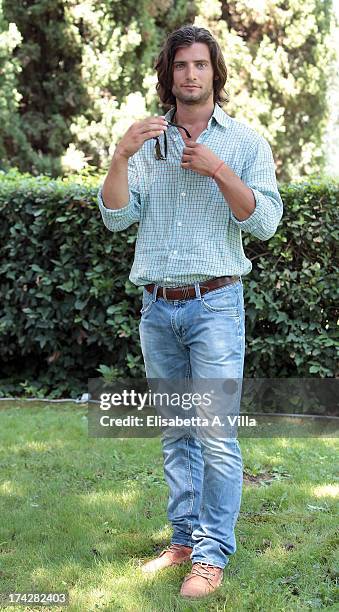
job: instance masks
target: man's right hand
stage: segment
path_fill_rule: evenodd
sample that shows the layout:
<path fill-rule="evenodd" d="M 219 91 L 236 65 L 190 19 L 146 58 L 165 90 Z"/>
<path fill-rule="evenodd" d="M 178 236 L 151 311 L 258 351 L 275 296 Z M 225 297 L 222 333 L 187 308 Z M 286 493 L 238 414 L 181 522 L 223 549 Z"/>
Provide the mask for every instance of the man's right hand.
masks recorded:
<path fill-rule="evenodd" d="M 141 148 L 145 141 L 161 135 L 167 128 L 167 122 L 163 116 L 155 116 L 133 123 L 124 135 L 118 144 L 115 151 L 115 155 L 121 156 L 127 159 L 137 152 Z"/>

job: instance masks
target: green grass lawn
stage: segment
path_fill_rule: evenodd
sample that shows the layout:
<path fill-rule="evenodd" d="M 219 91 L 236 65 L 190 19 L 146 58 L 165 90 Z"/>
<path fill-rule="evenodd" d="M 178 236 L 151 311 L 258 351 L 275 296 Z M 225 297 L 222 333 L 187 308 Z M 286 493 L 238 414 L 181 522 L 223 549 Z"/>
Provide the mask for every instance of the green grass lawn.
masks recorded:
<path fill-rule="evenodd" d="M 335 602 L 336 576 L 335 547 L 338 481 L 335 476 L 337 442 L 333 439 L 309 438 L 241 439 L 245 470 L 242 510 L 237 526 L 238 549 L 225 570 L 223 586 L 207 600 L 189 603 L 179 597 L 180 584 L 191 565 L 167 569 L 150 579 L 142 576 L 139 567 L 143 561 L 153 556 L 168 544 L 171 532 L 166 515 L 167 489 L 163 476 L 160 439 L 88 439 L 86 407 L 73 404 L 10 403 L 0 402 L 0 485 L 1 497 L 0 520 L 0 592 L 19 591 L 68 591 L 70 595 L 69 611 L 85 612 L 98 610 L 139 612 L 206 611 L 273 611 L 322 609 L 339 610 L 339 604 Z M 34 609 L 22 606 L 7 606 L 8 611 Z M 56 612 L 62 608 L 49 607 Z"/>

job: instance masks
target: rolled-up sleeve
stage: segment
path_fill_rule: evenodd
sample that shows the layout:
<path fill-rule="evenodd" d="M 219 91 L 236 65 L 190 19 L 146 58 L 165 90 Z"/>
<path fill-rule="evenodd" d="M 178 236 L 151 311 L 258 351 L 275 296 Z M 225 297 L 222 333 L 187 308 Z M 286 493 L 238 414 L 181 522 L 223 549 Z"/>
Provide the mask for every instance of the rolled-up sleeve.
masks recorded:
<path fill-rule="evenodd" d="M 251 149 L 246 159 L 241 177 L 242 181 L 252 190 L 255 200 L 255 209 L 248 218 L 242 221 L 238 220 L 231 211 L 231 218 L 241 230 L 249 233 L 261 240 L 267 240 L 274 235 L 283 213 L 283 203 L 279 193 L 276 179 L 274 162 L 272 152 L 270 146 L 266 140 L 260 136 L 257 142 Z"/>
<path fill-rule="evenodd" d="M 140 197 L 138 173 L 135 161 L 132 156 L 128 161 L 128 170 L 129 198 L 128 203 L 124 207 L 117 209 L 111 209 L 105 206 L 102 194 L 102 186 L 100 186 L 98 194 L 98 203 L 103 222 L 108 229 L 113 232 L 122 231 L 134 223 L 140 221 Z"/>

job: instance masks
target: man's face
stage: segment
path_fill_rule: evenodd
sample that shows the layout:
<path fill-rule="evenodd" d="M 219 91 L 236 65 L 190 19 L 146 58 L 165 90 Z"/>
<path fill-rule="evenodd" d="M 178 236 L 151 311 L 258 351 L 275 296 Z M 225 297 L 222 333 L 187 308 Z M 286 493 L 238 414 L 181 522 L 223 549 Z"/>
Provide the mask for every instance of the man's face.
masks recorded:
<path fill-rule="evenodd" d="M 213 101 L 213 77 L 214 75 L 208 46 L 204 43 L 193 43 L 191 46 L 178 49 L 175 55 L 173 66 L 173 83 L 172 92 L 176 99 L 186 105 L 198 105 L 204 103 L 210 99 Z"/>

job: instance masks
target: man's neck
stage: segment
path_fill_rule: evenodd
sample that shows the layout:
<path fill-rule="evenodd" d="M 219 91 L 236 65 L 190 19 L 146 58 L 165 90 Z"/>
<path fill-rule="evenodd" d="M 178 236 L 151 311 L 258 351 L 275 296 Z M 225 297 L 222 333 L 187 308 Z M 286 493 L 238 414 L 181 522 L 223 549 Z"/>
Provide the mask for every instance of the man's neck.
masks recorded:
<path fill-rule="evenodd" d="M 209 101 L 202 106 L 198 105 L 189 105 L 183 104 L 177 100 L 176 105 L 175 122 L 181 125 L 191 127 L 204 125 L 206 127 L 211 116 L 212 116 L 214 109 L 214 101 Z"/>

